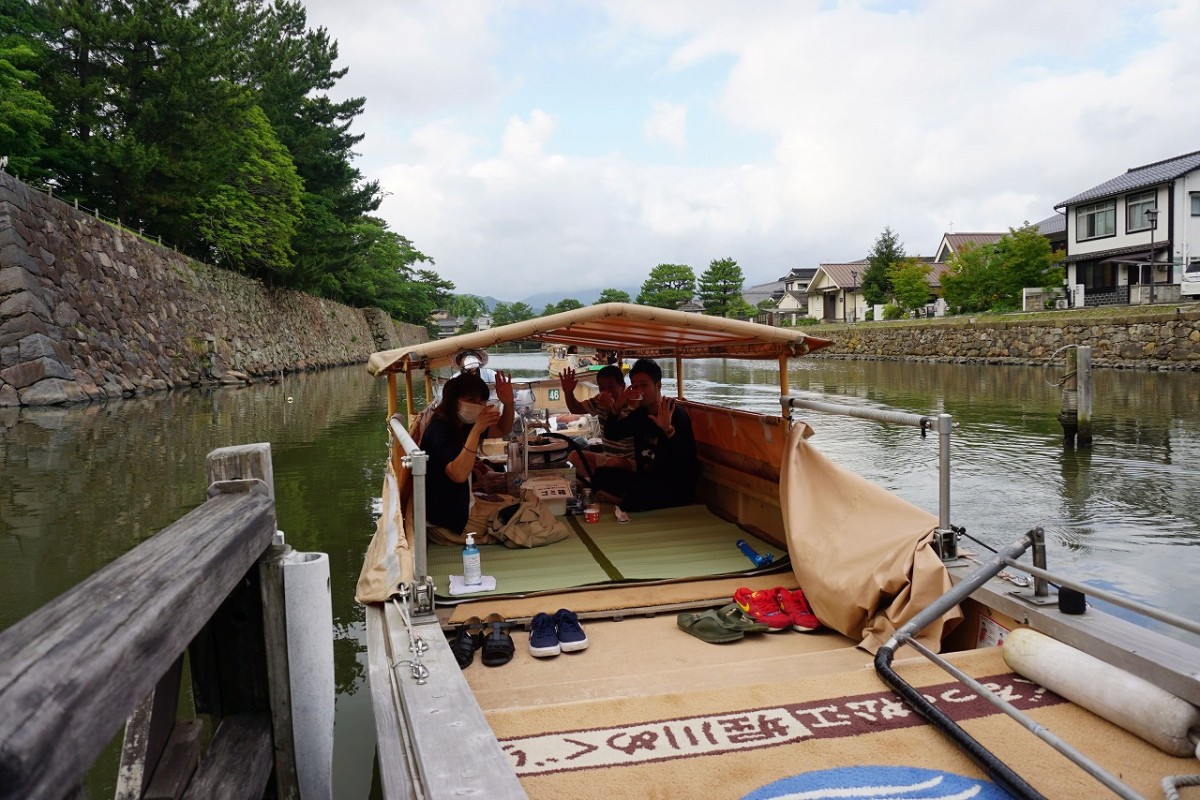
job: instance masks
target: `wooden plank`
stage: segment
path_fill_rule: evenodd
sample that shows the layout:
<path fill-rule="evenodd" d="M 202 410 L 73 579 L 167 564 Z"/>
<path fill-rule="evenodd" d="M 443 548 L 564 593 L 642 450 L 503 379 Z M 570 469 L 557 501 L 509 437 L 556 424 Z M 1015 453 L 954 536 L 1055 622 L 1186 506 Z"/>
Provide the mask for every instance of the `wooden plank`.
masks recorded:
<path fill-rule="evenodd" d="M 209 800 L 213 798 L 259 800 L 263 795 L 272 770 L 273 760 L 270 714 L 266 712 L 235 714 L 225 718 L 217 728 L 213 740 L 184 796 L 189 800 Z"/>
<path fill-rule="evenodd" d="M 181 720 L 174 727 L 158 765 L 144 795 L 144 800 L 177 800 L 182 797 L 199 763 L 203 725 L 201 720 Z"/>
<path fill-rule="evenodd" d="M 116 800 L 135 800 L 145 793 L 175 726 L 176 711 L 178 704 L 183 662 L 181 655 L 161 678 L 153 690 L 138 706 L 126 723 L 123 740 L 121 759 L 114 796 Z"/>
<path fill-rule="evenodd" d="M 471 796 L 502 800 L 527 796 L 459 668 L 439 625 L 434 621 L 417 624 L 413 629 L 430 646 L 422 658 L 429 671 L 427 682 L 420 686 L 412 677 L 408 665 L 397 664 L 391 676 L 399 705 L 397 712 L 411 750 L 409 759 L 422 796 L 434 800 Z M 386 657 L 390 664 L 408 660 L 410 656 L 408 636 L 399 613 L 392 604 L 387 604 L 384 609 Z M 385 757 L 380 752 L 381 776 Z"/>
<path fill-rule="evenodd" d="M 283 559 L 293 550 L 290 546 L 274 543 L 259 563 L 263 630 L 265 641 L 267 684 L 274 736 L 274 757 L 276 798 L 300 798 L 300 792 L 297 771 L 292 712 L 291 681 L 288 651 L 287 620 L 284 590 Z"/>
<path fill-rule="evenodd" d="M 399 715 L 399 700 L 394 690 L 386 634 L 386 623 L 383 606 L 372 604 L 365 608 L 368 657 L 368 681 L 371 694 L 377 744 L 377 758 L 384 799 L 390 800 L 409 800 L 414 797 L 412 770 L 408 759 L 409 748 L 404 736 Z"/>
<path fill-rule="evenodd" d="M 32 798 L 62 795 L 62 787 L 79 784 L 91 763 L 270 543 L 276 526 L 273 500 L 261 493 L 216 496 L 12 627 L 0 632 L 0 798 Z"/>
<path fill-rule="evenodd" d="M 209 483 L 227 480 L 257 479 L 263 481 L 272 500 L 274 500 L 273 468 L 269 443 L 250 444 L 220 448 L 209 452 L 206 465 Z"/>

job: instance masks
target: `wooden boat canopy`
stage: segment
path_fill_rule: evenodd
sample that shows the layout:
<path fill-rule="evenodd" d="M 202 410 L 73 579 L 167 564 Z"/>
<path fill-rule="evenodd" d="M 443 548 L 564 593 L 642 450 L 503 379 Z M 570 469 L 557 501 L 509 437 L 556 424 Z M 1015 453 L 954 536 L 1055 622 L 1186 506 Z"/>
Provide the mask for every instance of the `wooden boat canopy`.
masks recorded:
<path fill-rule="evenodd" d="M 375 376 L 431 369 L 450 365 L 453 355 L 465 349 L 485 349 L 500 344 L 524 340 L 618 351 L 623 358 L 730 358 L 780 360 L 800 356 L 829 345 L 832 341 L 807 335 L 797 330 L 634 304 L 608 303 L 581 308 L 502 326 L 376 353 L 369 359 L 368 370 Z"/>

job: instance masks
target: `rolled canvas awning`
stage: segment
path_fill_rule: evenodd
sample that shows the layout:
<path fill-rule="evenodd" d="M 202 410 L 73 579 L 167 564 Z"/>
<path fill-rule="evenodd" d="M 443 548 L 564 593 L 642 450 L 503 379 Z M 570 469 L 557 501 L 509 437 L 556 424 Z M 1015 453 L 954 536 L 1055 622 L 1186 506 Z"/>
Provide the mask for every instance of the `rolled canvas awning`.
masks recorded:
<path fill-rule="evenodd" d="M 525 340 L 619 351 L 624 358 L 714 358 L 725 357 L 770 360 L 800 356 L 832 344 L 830 340 L 809 336 L 794 329 L 778 328 L 755 323 L 632 304 L 610 303 L 582 308 L 488 329 L 376 353 L 369 358 L 368 369 L 374 376 L 420 369 L 433 369 L 450 365 L 453 355 L 465 349 L 483 349 L 505 343 Z"/>

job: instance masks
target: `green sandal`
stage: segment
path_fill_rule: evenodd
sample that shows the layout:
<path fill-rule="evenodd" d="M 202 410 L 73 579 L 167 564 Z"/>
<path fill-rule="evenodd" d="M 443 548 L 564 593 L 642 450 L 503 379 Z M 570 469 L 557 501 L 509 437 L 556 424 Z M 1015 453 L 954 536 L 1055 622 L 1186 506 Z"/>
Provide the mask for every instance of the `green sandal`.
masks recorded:
<path fill-rule="evenodd" d="M 679 628 L 703 641 L 716 644 L 737 641 L 744 637 L 744 632 L 726 627 L 719 618 L 716 611 L 710 609 L 699 613 L 682 613 L 677 616 L 677 624 Z"/>

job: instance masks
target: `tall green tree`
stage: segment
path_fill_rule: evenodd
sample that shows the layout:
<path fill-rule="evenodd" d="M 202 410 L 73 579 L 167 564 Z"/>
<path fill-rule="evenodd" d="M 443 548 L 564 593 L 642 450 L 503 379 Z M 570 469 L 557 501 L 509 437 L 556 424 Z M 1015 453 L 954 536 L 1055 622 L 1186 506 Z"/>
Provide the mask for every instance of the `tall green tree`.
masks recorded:
<path fill-rule="evenodd" d="M 730 315 L 731 310 L 735 307 L 735 301 L 740 299 L 744 281 L 742 270 L 733 258 L 714 259 L 699 279 L 699 296 L 706 315 L 725 317 Z"/>
<path fill-rule="evenodd" d="M 636 301 L 639 304 L 671 309 L 676 309 L 694 297 L 696 281 L 693 270 L 688 265 L 670 264 L 663 263 L 653 268 L 642 286 Z"/>
<path fill-rule="evenodd" d="M 472 294 L 458 294 L 452 296 L 446 309 L 452 316 L 457 316 L 474 318 L 488 311 L 486 302 L 482 297 Z"/>
<path fill-rule="evenodd" d="M 974 245 L 970 244 L 960 249 L 950 258 L 948 270 L 941 277 L 944 298 L 951 309 L 961 314 L 988 310 L 1003 311 L 1020 309 L 1023 288 L 1049 288 L 1061 285 L 1064 270 L 1057 264 L 1063 254 L 1052 252 L 1048 240 L 1038 232 L 1037 227 L 1026 222 L 1022 227 L 1010 230 L 996 244 Z"/>
<path fill-rule="evenodd" d="M 37 88 L 37 75 L 33 68 L 39 65 L 38 53 L 30 46 L 0 33 L 0 154 L 9 155 L 8 172 L 29 177 L 39 160 L 44 144 L 44 132 L 51 126 L 53 107 Z"/>
<path fill-rule="evenodd" d="M 891 268 L 905 260 L 904 247 L 890 227 L 885 227 L 884 231 L 878 236 L 867 258 L 868 264 L 862 275 L 862 292 L 868 304 L 872 305 L 885 303 L 891 298 L 893 291 L 891 279 Z"/>
<path fill-rule="evenodd" d="M 907 258 L 891 267 L 890 274 L 896 304 L 906 311 L 920 308 L 928 303 L 933 294 L 929 281 L 930 265 L 915 258 Z"/>
<path fill-rule="evenodd" d="M 293 266 L 290 242 L 300 222 L 301 200 L 301 183 L 288 152 L 278 141 L 264 113 L 246 95 L 235 112 L 238 123 L 220 128 L 228 135 L 219 151 L 212 152 L 209 158 L 221 158 L 209 168 L 211 182 L 196 200 L 196 210 L 188 215 L 196 230 L 200 241 L 212 256 L 208 260 L 216 265 L 245 272 L 275 284 L 284 283 Z"/>
<path fill-rule="evenodd" d="M 626 292 L 622 290 L 611 288 L 607 288 L 602 290 L 594 304 L 600 304 L 613 302 L 620 303 L 628 303 L 632 302 L 630 295 Z"/>

